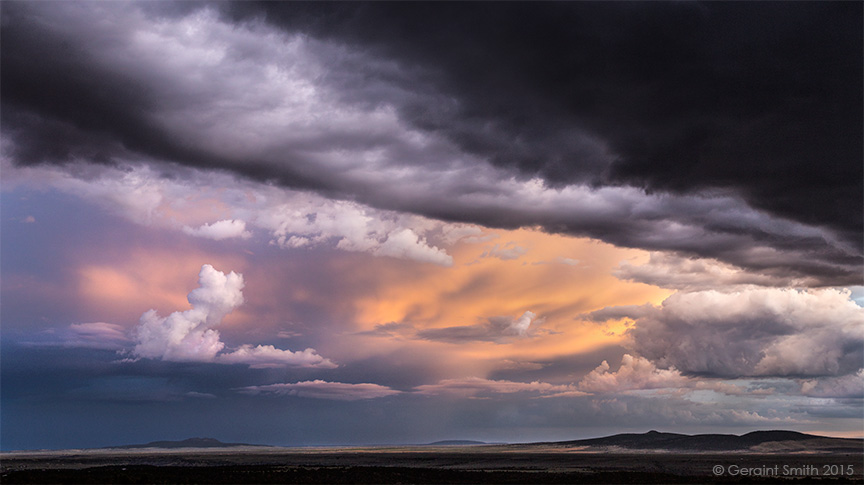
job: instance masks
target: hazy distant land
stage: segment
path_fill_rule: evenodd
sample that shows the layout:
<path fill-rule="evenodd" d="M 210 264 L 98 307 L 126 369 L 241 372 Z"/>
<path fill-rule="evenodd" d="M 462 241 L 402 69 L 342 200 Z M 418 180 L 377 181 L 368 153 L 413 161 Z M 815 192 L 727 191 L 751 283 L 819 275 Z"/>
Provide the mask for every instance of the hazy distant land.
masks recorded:
<path fill-rule="evenodd" d="M 795 483 L 817 481 L 825 483 L 864 483 L 864 440 L 818 436 L 788 431 L 761 431 L 741 435 L 687 435 L 654 431 L 642 434 L 622 434 L 600 438 L 549 443 L 493 444 L 465 440 L 443 441 L 421 445 L 348 447 L 289 448 L 239 443 L 225 443 L 209 438 L 196 438 L 180 441 L 163 441 L 98 449 L 12 452 L 0 454 L 0 482 L 5 483 Z"/>

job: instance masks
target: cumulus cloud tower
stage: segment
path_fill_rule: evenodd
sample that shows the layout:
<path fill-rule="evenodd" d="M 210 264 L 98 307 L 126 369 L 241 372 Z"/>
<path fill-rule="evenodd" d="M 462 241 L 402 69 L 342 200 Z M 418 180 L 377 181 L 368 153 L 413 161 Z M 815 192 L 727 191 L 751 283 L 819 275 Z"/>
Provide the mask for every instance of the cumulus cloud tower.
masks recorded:
<path fill-rule="evenodd" d="M 190 310 L 173 313 L 167 317 L 160 317 L 154 309 L 143 314 L 134 332 L 136 344 L 134 352 L 137 356 L 175 361 L 211 361 L 224 347 L 218 331 L 213 328 L 221 323 L 224 317 L 244 302 L 242 291 L 244 285 L 243 276 L 232 271 L 227 275 L 215 269 L 210 264 L 204 264 L 199 274 L 199 287 L 189 293 L 187 299 L 192 306 Z"/>

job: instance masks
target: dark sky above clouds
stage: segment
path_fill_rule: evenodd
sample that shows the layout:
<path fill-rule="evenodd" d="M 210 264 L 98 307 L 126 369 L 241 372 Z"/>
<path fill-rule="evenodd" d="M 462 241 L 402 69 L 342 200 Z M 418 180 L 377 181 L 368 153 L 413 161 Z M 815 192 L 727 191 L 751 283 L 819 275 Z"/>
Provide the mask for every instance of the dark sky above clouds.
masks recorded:
<path fill-rule="evenodd" d="M 682 429 L 768 426 L 833 431 L 849 428 L 849 422 L 818 420 L 805 400 L 833 394 L 857 397 L 828 404 L 840 414 L 860 410 L 864 236 L 863 6 L 858 2 L 563 2 L 559 3 L 45 2 L 2 2 L 0 109 L 3 181 L 3 448 L 42 445 L 19 434 L 69 394 L 76 400 L 62 412 L 77 417 L 90 405 L 116 413 L 117 422 L 135 428 L 132 408 L 146 393 L 190 420 L 198 405 L 221 410 L 262 406 L 262 420 L 231 427 L 229 440 L 262 440 L 286 444 L 426 440 L 432 430 L 459 430 L 462 423 L 476 423 L 473 435 L 428 437 L 503 440 L 566 438 L 589 423 L 610 431 L 620 422 L 636 428 L 652 420 Z M 383 428 L 359 424 L 349 440 L 333 429 L 275 427 L 297 438 L 242 432 L 274 418 L 283 404 L 314 421 L 355 406 Z M 449 403 L 438 426 L 401 436 L 398 432 L 437 403 Z M 150 428 L 182 438 L 200 428 L 179 420 Z M 66 383 L 50 378 L 62 356 L 70 356 Z M 124 438 L 95 432 L 81 441 L 95 445 Z M 668 388 L 684 389 L 689 398 L 655 396 Z M 45 446 L 77 446 L 74 433 Z M 144 427 L 130 435 L 148 441 Z M 210 374 L 230 373 L 222 384 Z"/>

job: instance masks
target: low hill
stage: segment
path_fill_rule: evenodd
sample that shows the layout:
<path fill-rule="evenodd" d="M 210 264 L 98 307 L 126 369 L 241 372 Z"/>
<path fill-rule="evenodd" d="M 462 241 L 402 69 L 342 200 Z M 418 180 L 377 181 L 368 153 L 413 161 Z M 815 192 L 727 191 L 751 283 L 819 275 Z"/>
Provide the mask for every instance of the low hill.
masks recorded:
<path fill-rule="evenodd" d="M 426 444 L 422 446 L 462 446 L 483 445 L 488 444 L 482 441 L 462 440 L 445 440 Z"/>
<path fill-rule="evenodd" d="M 503 446 L 528 450 L 545 448 L 563 450 L 592 452 L 657 451 L 684 453 L 723 452 L 781 453 L 864 453 L 864 440 L 860 439 L 826 437 L 792 431 L 774 430 L 770 431 L 756 431 L 742 435 L 724 434 L 705 434 L 691 435 L 653 431 L 640 434 L 634 433 L 620 434 L 598 438 L 569 441 L 504 445 L 468 440 L 449 440 L 414 446 L 434 447 L 439 446 L 478 446 L 482 448 Z M 108 447 L 108 449 L 141 449 L 148 448 L 171 449 L 194 448 L 263 447 L 268 446 L 243 443 L 226 443 L 210 438 L 192 438 L 180 441 L 156 441 L 148 443 Z"/>
<path fill-rule="evenodd" d="M 144 444 L 136 444 L 106 447 L 113 449 L 129 449 L 152 448 L 172 449 L 187 448 L 222 448 L 244 446 L 259 446 L 263 447 L 268 445 L 257 445 L 242 443 L 225 443 L 212 438 L 191 438 L 180 441 L 156 441 Z"/>
<path fill-rule="evenodd" d="M 621 434 L 599 438 L 549 443 L 542 444 L 555 447 L 605 449 L 613 448 L 631 450 L 662 450 L 680 452 L 715 452 L 730 451 L 777 452 L 828 452 L 861 453 L 864 449 L 864 439 L 855 439 L 826 437 L 791 431 L 775 430 L 771 431 L 756 431 L 742 435 L 722 434 L 708 434 L 690 435 L 652 431 L 642 434 Z"/>

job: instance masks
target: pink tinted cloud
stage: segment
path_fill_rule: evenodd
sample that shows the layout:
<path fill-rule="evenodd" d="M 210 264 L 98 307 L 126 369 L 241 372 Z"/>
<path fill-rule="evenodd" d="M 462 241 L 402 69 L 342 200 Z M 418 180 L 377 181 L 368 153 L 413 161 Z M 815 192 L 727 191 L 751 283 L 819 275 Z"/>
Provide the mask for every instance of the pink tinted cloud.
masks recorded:
<path fill-rule="evenodd" d="M 285 395 L 321 399 L 351 401 L 380 398 L 399 394 L 402 392 L 388 387 L 370 383 L 364 383 L 354 384 L 338 382 L 331 382 L 319 380 L 285 383 L 257 386 L 251 386 L 240 389 L 241 392 L 252 394 L 266 394 Z"/>
<path fill-rule="evenodd" d="M 218 356 L 218 362 L 227 363 L 238 363 L 247 364 L 254 368 L 262 368 L 292 366 L 329 369 L 338 367 L 334 362 L 319 355 L 315 349 L 309 348 L 302 351 L 294 351 L 277 349 L 272 345 L 259 345 L 255 347 L 247 344 L 241 346 L 236 350 L 230 353 L 225 353 Z"/>
<path fill-rule="evenodd" d="M 440 380 L 437 384 L 423 385 L 414 388 L 419 394 L 430 395 L 453 395 L 463 397 L 474 397 L 491 394 L 534 393 L 550 397 L 565 396 L 586 395 L 570 384 L 559 385 L 543 382 L 518 382 L 503 380 L 493 380 L 477 377 L 469 377 L 465 378 Z"/>
<path fill-rule="evenodd" d="M 160 317 L 154 309 L 144 313 L 133 332 L 136 344 L 132 352 L 136 357 L 175 361 L 213 362 L 231 364 L 246 364 L 255 367 L 294 366 L 305 367 L 332 368 L 336 366 L 333 362 L 318 355 L 313 348 L 295 352 L 275 348 L 271 345 L 260 346 L 243 345 L 233 352 L 220 354 L 225 347 L 216 328 L 229 313 L 244 303 L 243 290 L 245 283 L 242 275 L 232 272 L 226 274 L 205 263 L 199 274 L 199 287 L 191 291 L 187 297 L 192 309 L 183 312 L 177 311 L 166 317 Z"/>

